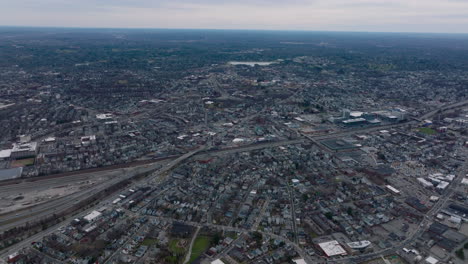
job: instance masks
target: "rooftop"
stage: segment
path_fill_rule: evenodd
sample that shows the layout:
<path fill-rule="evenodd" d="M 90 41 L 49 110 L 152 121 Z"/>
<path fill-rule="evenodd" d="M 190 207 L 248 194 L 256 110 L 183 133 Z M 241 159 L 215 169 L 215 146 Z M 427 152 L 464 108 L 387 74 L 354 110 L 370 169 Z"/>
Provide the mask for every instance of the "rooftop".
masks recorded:
<path fill-rule="evenodd" d="M 14 144 L 13 149 L 10 151 L 13 152 L 32 151 L 36 151 L 37 146 L 37 142 L 30 142 L 28 143 Z"/>
<path fill-rule="evenodd" d="M 365 113 L 358 111 L 352 111 L 351 113 L 350 111 L 350 116 L 353 117 L 358 118 L 356 117 L 360 117 Z"/>
<path fill-rule="evenodd" d="M 430 256 L 426 258 L 425 261 L 427 263 L 431 264 L 435 264 L 439 262 L 438 260 L 431 256 Z"/>
<path fill-rule="evenodd" d="M 21 176 L 23 169 L 22 167 L 17 167 L 19 168 L 4 169 L 0 169 L 0 181 L 3 180 L 13 179 L 21 177 Z"/>
<path fill-rule="evenodd" d="M 4 150 L 0 150 L 0 159 L 9 158 L 11 155 L 12 149 L 8 149 Z"/>
<path fill-rule="evenodd" d="M 98 114 L 97 113 L 96 118 L 99 119 L 103 120 L 110 119 L 112 118 L 112 114 Z"/>
<path fill-rule="evenodd" d="M 297 264 L 306 264 L 306 263 L 304 259 L 296 259 L 292 261 L 295 262 Z"/>
<path fill-rule="evenodd" d="M 341 245 L 335 240 L 330 241 L 321 243 L 318 244 L 325 254 L 330 257 L 332 256 L 343 255 L 347 255 L 347 253 Z"/>
<path fill-rule="evenodd" d="M 350 119 L 342 121 L 344 124 L 357 123 L 362 122 L 366 122 L 367 120 L 363 118 L 356 118 L 354 119 Z"/>
<path fill-rule="evenodd" d="M 92 221 L 101 215 L 101 213 L 97 211 L 92 211 L 92 212 L 84 217 L 84 219 L 88 221 Z"/>

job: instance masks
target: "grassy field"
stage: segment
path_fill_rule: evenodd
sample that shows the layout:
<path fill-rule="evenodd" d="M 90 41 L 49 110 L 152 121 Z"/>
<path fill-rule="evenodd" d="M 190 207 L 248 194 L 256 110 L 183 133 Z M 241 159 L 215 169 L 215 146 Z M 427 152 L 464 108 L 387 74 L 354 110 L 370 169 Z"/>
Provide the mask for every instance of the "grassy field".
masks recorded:
<path fill-rule="evenodd" d="M 311 238 L 315 238 L 318 237 L 318 234 L 314 233 L 316 232 L 310 231 L 309 235 Z"/>
<path fill-rule="evenodd" d="M 378 258 L 361 263 L 364 264 L 389 264 L 387 263 L 394 264 L 405 264 L 409 263 L 407 262 L 403 259 L 400 257 L 396 255 L 392 255 L 388 256 L 384 256 L 385 260 L 382 258 Z"/>
<path fill-rule="evenodd" d="M 147 238 L 146 240 L 145 238 L 141 244 L 142 245 L 147 246 L 151 246 L 156 244 L 157 243 L 157 239 L 149 239 Z"/>
<path fill-rule="evenodd" d="M 212 238 L 207 236 L 199 236 L 195 239 L 191 254 L 190 259 L 188 263 L 191 263 L 200 256 L 209 248 L 211 241 Z"/>
<path fill-rule="evenodd" d="M 424 134 L 431 135 L 437 134 L 436 133 L 436 131 L 434 129 L 426 127 L 421 127 L 423 128 L 419 128 L 418 131 Z"/>
<path fill-rule="evenodd" d="M 169 251 L 173 253 L 175 255 L 171 256 L 168 256 L 166 259 L 167 262 L 173 264 L 183 263 L 182 262 L 183 260 L 185 255 L 186 249 L 185 247 L 179 247 L 178 244 L 181 239 L 173 239 L 169 241 L 169 246 L 168 244 Z"/>
<path fill-rule="evenodd" d="M 235 232 L 229 231 L 224 234 L 228 237 L 232 238 L 233 239 L 237 239 L 238 237 L 237 233 Z"/>
<path fill-rule="evenodd" d="M 22 167 L 27 166 L 34 165 L 35 159 L 33 158 L 25 158 L 27 159 L 22 159 L 14 160 L 11 165 L 11 167 Z"/>
<path fill-rule="evenodd" d="M 184 255 L 185 251 L 185 248 L 181 247 L 178 247 L 178 245 L 179 239 L 174 239 L 169 242 L 169 247 L 170 251 L 178 255 Z"/>
<path fill-rule="evenodd" d="M 179 259 L 179 257 L 173 256 L 169 256 L 165 258 L 166 262 L 176 264 L 180 262 Z"/>

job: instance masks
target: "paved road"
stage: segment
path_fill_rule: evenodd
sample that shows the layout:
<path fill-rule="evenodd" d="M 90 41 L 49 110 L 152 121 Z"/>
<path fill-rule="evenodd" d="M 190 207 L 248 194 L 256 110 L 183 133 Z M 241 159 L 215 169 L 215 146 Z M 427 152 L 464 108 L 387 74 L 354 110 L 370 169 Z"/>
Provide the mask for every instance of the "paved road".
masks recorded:
<path fill-rule="evenodd" d="M 297 243 L 298 243 L 298 238 L 297 234 L 298 234 L 297 230 L 296 215 L 295 202 L 293 190 L 291 190 L 291 186 L 290 185 L 292 178 L 293 177 L 287 177 L 286 187 L 289 194 L 289 198 L 291 207 L 292 227 L 294 235 L 294 242 Z"/>
<path fill-rule="evenodd" d="M 242 228 L 230 226 L 220 225 L 208 223 L 201 223 L 189 221 L 176 220 L 171 218 L 166 217 L 162 217 L 148 216 L 152 218 L 169 221 L 170 222 L 178 222 L 197 227 L 207 227 L 224 231 L 230 231 L 240 233 L 248 233 L 252 231 Z M 273 233 L 261 231 L 256 231 L 261 233 L 263 236 L 273 238 L 285 242 L 286 245 L 290 245 L 297 251 L 300 256 L 306 260 L 306 262 L 311 264 L 314 263 L 310 257 L 303 249 L 299 247 L 299 245 L 290 240 L 286 238 Z"/>
<path fill-rule="evenodd" d="M 138 175 L 154 170 L 160 166 L 160 162 L 154 164 L 143 167 L 139 167 L 134 169 L 122 169 L 122 176 L 103 183 L 96 186 L 83 192 L 80 192 L 69 195 L 56 200 L 33 207 L 30 209 L 21 211 L 17 213 L 4 215 L 5 216 L 0 217 L 0 232 L 16 226 L 20 226 L 33 221 L 53 215 L 68 209 L 75 204 L 115 184 L 132 178 Z M 191 156 L 201 150 L 197 150 L 186 154 L 166 164 L 158 173 L 162 173 L 171 169 L 185 159 Z"/>
<path fill-rule="evenodd" d="M 445 111 L 454 109 L 464 105 L 468 104 L 468 100 L 463 100 L 465 101 L 456 102 L 458 103 L 447 104 L 433 110 L 425 114 L 418 118 L 421 120 L 421 121 L 432 117 L 437 114 L 441 111 Z"/>
<path fill-rule="evenodd" d="M 263 205 L 251 229 L 252 231 L 256 231 L 258 228 L 258 227 L 262 220 L 266 210 L 267 209 L 270 202 L 271 198 L 268 196 Z"/>
<path fill-rule="evenodd" d="M 128 175 L 124 178 L 130 178 L 141 173 L 157 169 L 155 173 L 150 176 L 142 181 L 134 182 L 129 188 L 134 187 L 143 183 L 147 185 L 152 182 L 156 181 L 160 178 L 166 176 L 166 172 L 171 169 L 178 165 L 179 163 L 192 156 L 198 152 L 204 149 L 204 146 L 198 149 L 193 151 L 186 154 L 158 169 L 159 165 L 155 164 L 140 169 L 140 171 Z M 51 234 L 61 227 L 64 227 L 68 225 L 71 218 L 71 217 L 62 222 L 30 237 L 10 247 L 0 251 L 0 264 L 4 263 L 10 253 L 16 252 L 30 245 L 31 242 L 41 240 L 43 237 Z M 111 204 L 114 198 L 113 196 L 109 196 L 100 203 L 95 206 L 76 215 L 72 218 L 78 218 L 82 217 L 99 208 L 106 204 Z"/>
<path fill-rule="evenodd" d="M 197 236 L 201 228 L 200 226 L 197 226 L 197 228 L 192 238 L 190 243 L 189 248 L 185 257 L 183 264 L 187 264 L 188 263 L 190 259 L 193 246 Z"/>
<path fill-rule="evenodd" d="M 109 181 L 98 184 L 92 188 L 81 192 L 77 192 L 73 194 L 32 207 L 28 209 L 10 213 L 0 216 L 0 232 L 16 226 L 20 226 L 38 219 L 53 215 L 65 210 L 77 203 L 85 199 L 91 195 L 117 183 L 132 178 L 136 175 L 154 170 L 157 165 L 162 164 L 166 164 L 163 168 L 165 173 L 176 166 L 182 161 L 195 155 L 199 158 L 215 155 L 225 155 L 233 153 L 278 146 L 303 143 L 304 139 L 295 139 L 293 140 L 287 140 L 272 142 L 268 142 L 223 149 L 207 150 L 203 147 L 180 156 L 172 160 L 167 160 L 156 162 L 135 168 L 127 168 L 119 169 L 122 175 Z M 25 189 L 29 188 L 37 184 L 42 187 L 51 182 L 58 184 L 63 184 L 62 180 L 69 183 L 72 181 L 69 177 L 62 178 L 46 179 L 43 184 L 41 181 L 32 183 L 30 182 L 25 183 Z M 13 186 L 0 186 L 7 189 L 14 188 Z M 149 185 L 155 183 L 147 181 Z M 159 175 L 164 171 L 158 171 Z"/>
<path fill-rule="evenodd" d="M 111 180 L 103 182 L 83 191 L 74 193 L 51 201 L 34 206 L 28 209 L 10 213 L 0 216 L 0 232 L 7 230 L 15 226 L 20 226 L 29 222 L 31 223 L 38 219 L 45 218 L 54 214 L 57 214 L 68 209 L 74 205 L 99 192 L 115 184 L 132 178 L 137 175 L 153 170 L 161 163 L 157 163 L 150 166 L 130 169 L 121 169 L 121 176 L 115 178 Z"/>
<path fill-rule="evenodd" d="M 367 254 L 356 256 L 347 257 L 334 261 L 338 263 L 338 262 L 349 263 L 349 261 L 363 261 L 367 259 L 378 257 L 380 255 L 385 255 L 390 254 L 414 242 L 417 238 L 421 236 L 428 226 L 432 221 L 433 217 L 439 213 L 441 209 L 443 209 L 458 186 L 460 186 L 461 182 L 465 175 L 468 170 L 468 159 L 464 163 L 458 171 L 454 180 L 450 185 L 443 197 L 441 197 L 437 203 L 426 213 L 424 219 L 418 226 L 405 240 L 390 248 Z M 465 149 L 465 153 L 467 152 Z"/>
<path fill-rule="evenodd" d="M 25 211 L 20 215 L 9 216 L 0 219 L 1 228 L 5 229 L 14 226 L 21 225 L 38 217 L 46 217 L 69 207 L 70 202 L 88 197 L 93 193 L 104 189 L 112 184 L 134 177 L 138 173 L 156 169 L 151 165 L 147 167 L 137 169 L 131 173 L 131 172 L 122 177 L 100 185 L 94 189 L 74 194 L 62 199 L 45 204 L 30 211 Z M 302 143 L 304 139 L 296 139 L 292 140 L 286 140 L 274 142 L 269 142 L 218 150 L 209 150 L 196 155 L 200 157 L 206 156 L 227 154 L 235 152 L 250 151 L 252 150 L 277 146 Z M 314 142 L 329 138 L 340 137 L 360 133 L 364 133 L 379 130 L 392 128 L 415 123 L 417 121 L 409 121 L 404 123 L 359 129 L 311 137 Z M 446 105 L 423 115 L 420 119 L 427 119 L 440 112 L 462 106 L 468 103 L 468 99 L 454 104 Z M 170 157 L 175 160 L 169 161 L 166 171 L 160 171 L 160 173 L 166 172 L 176 166 L 181 161 L 196 154 L 202 150 L 198 149 L 197 151 L 185 154 L 178 157 Z M 27 245 L 27 241 L 35 241 L 30 238 L 39 238 L 49 233 L 46 231 L 38 234 L 13 246 L 10 250 L 17 250 Z M 430 213 L 435 213 L 439 211 L 448 199 L 449 195 L 447 194 L 431 209 Z M 310 257 L 294 242 L 288 241 L 301 255 L 308 263 L 312 263 Z M 413 241 L 419 234 L 427 219 L 424 219 L 423 223 L 410 238 L 401 243 L 402 245 Z M 377 253 L 371 253 L 374 255 L 392 251 L 399 247 L 398 246 L 391 249 L 383 250 Z M 358 257 L 351 257 L 347 260 L 352 260 L 356 258 L 361 258 L 372 255 L 363 255 Z M 277 236 L 277 238 L 287 241 L 287 239 Z M 9 250 L 3 250 L 0 253 L 3 254 Z M 152 160 L 144 162 L 151 163 L 155 163 Z M 266 234 L 274 237 L 274 234 Z M 462 180 L 457 178 L 457 182 Z M 454 191 L 451 188 L 450 193 Z M 56 225 L 53 230 L 57 229 Z"/>

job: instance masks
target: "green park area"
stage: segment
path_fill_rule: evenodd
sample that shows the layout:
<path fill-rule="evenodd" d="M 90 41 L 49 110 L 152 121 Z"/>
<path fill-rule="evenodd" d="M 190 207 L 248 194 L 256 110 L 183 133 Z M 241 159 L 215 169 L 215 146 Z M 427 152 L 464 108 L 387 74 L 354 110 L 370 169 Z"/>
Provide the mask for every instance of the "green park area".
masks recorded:
<path fill-rule="evenodd" d="M 203 254 L 210 246 L 212 239 L 211 237 L 207 236 L 199 236 L 195 239 L 191 254 L 190 259 L 188 263 L 191 263 Z"/>
<path fill-rule="evenodd" d="M 167 263 L 172 263 L 176 264 L 181 262 L 183 259 L 185 255 L 186 249 L 186 245 L 187 241 L 183 239 L 173 239 L 169 241 L 169 250 L 173 255 L 166 258 Z"/>
<path fill-rule="evenodd" d="M 421 133 L 429 135 L 433 135 L 437 133 L 436 132 L 434 129 L 426 127 L 421 127 L 423 128 L 419 128 L 418 131 Z"/>
<path fill-rule="evenodd" d="M 169 248 L 171 252 L 177 255 L 184 255 L 185 251 L 185 246 L 183 246 L 181 245 L 186 243 L 182 243 L 182 239 L 174 239 L 169 242 Z"/>
<path fill-rule="evenodd" d="M 157 243 L 157 239 L 153 239 L 147 238 L 145 239 L 144 239 L 142 243 L 141 244 L 141 245 L 148 246 L 148 247 L 156 244 Z"/>

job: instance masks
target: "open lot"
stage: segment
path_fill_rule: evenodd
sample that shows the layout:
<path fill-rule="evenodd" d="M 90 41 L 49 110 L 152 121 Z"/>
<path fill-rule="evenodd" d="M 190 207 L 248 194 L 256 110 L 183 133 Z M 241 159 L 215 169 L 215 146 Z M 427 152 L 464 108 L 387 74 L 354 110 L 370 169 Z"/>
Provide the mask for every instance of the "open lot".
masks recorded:
<path fill-rule="evenodd" d="M 189 262 L 190 263 L 191 263 L 205 252 L 209 247 L 212 239 L 210 238 L 212 237 L 204 236 L 198 236 L 195 240 L 192 250 L 191 255 Z"/>
<path fill-rule="evenodd" d="M 21 159 L 15 160 L 11 162 L 11 167 L 15 168 L 17 167 L 21 167 L 34 165 L 35 161 L 35 159 L 33 158 L 29 158 L 25 159 Z"/>

